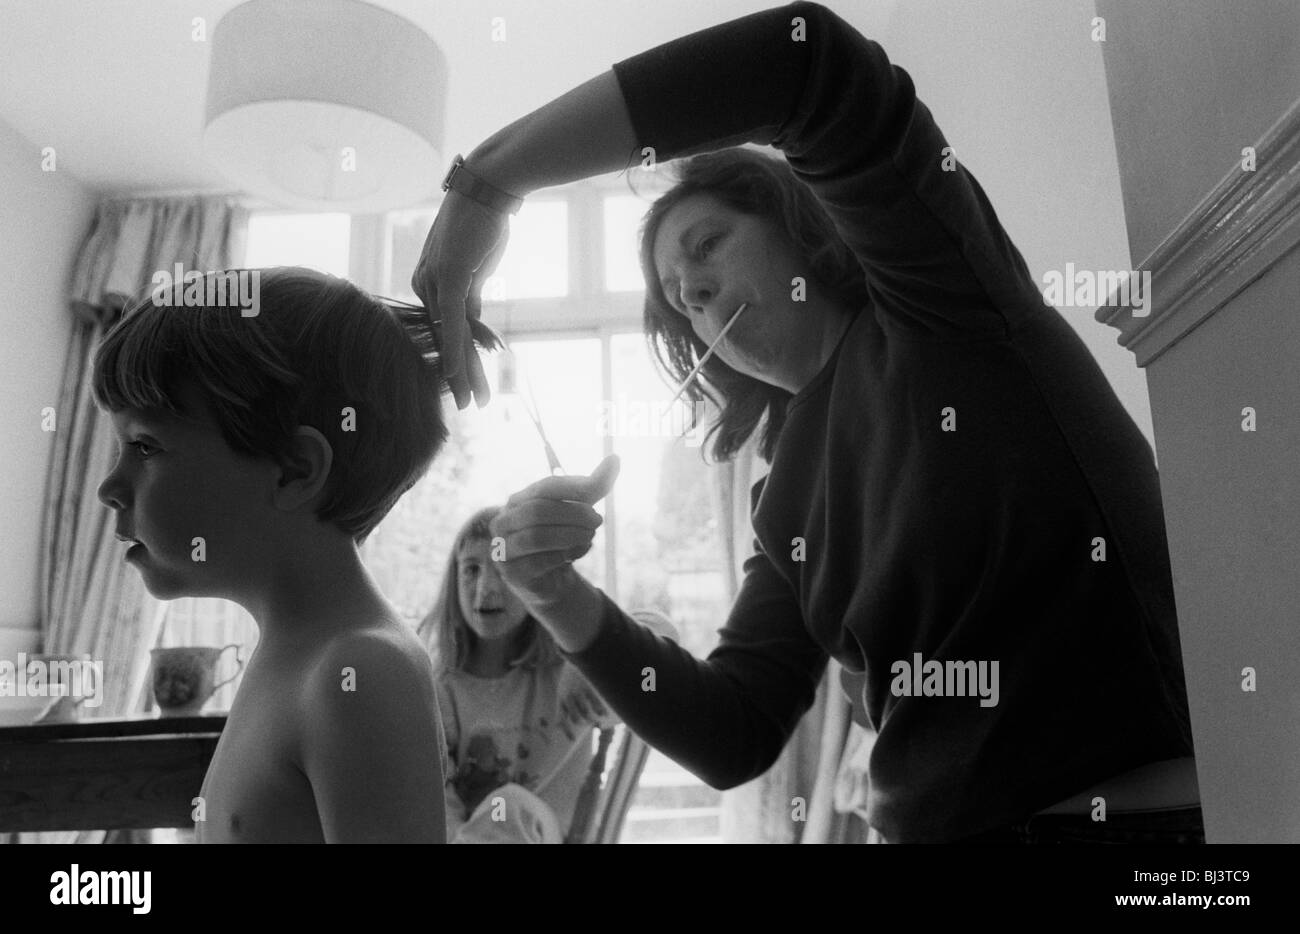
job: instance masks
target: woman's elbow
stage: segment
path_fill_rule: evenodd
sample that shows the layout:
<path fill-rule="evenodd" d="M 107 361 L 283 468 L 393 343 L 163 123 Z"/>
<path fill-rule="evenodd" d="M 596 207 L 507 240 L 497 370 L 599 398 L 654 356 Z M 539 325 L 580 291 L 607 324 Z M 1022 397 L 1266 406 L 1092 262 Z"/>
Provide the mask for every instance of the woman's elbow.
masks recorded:
<path fill-rule="evenodd" d="M 724 761 L 705 763 L 703 768 L 693 771 L 700 780 L 715 790 L 724 791 L 733 789 L 761 777 L 772 767 L 783 750 L 787 737 L 765 731 L 766 735 L 735 747 L 736 753 Z"/>

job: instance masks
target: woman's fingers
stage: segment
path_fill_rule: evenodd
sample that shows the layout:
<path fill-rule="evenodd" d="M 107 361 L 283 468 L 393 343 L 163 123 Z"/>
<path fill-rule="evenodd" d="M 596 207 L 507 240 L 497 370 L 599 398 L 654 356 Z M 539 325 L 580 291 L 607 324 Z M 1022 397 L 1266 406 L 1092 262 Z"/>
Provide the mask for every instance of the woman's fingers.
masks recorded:
<path fill-rule="evenodd" d="M 490 399 L 490 390 L 478 351 L 467 328 L 465 336 L 465 344 L 464 357 L 466 364 L 464 375 L 467 390 L 472 394 L 475 401 L 480 408 L 486 405 Z M 458 403 L 459 408 L 465 407 Z"/>
<path fill-rule="evenodd" d="M 450 192 L 440 208 L 426 240 L 412 280 L 412 289 L 436 320 L 442 354 L 443 373 L 459 408 L 465 408 L 472 397 L 485 404 L 488 397 L 487 381 L 466 325 L 467 316 L 479 317 L 481 288 L 503 255 L 508 235 L 507 216 L 490 210 L 455 192 Z"/>
<path fill-rule="evenodd" d="M 582 527 L 594 530 L 603 524 L 603 517 L 591 506 L 581 502 L 544 499 L 530 499 L 502 509 L 491 521 L 490 528 L 493 536 L 505 536 L 535 526 L 553 525 Z"/>
<path fill-rule="evenodd" d="M 619 472 L 620 464 L 617 454 L 604 458 L 590 476 L 565 476 L 545 478 L 512 495 L 507 502 L 507 508 L 535 499 L 549 499 L 593 504 L 608 495 Z"/>
<path fill-rule="evenodd" d="M 545 525 L 529 527 L 500 537 L 505 558 L 498 563 L 507 564 L 515 560 L 546 553 L 559 553 L 563 555 L 590 547 L 594 533 L 592 528 L 578 526 Z"/>
<path fill-rule="evenodd" d="M 465 320 L 465 296 L 469 288 L 470 278 L 457 271 L 438 276 L 437 299 L 439 344 L 442 349 L 441 362 L 443 374 L 452 392 L 458 409 L 464 409 L 468 404 L 471 391 L 465 373 L 465 361 L 467 357 L 475 356 Z"/>
<path fill-rule="evenodd" d="M 526 587 L 548 572 L 578 560 L 591 549 L 595 531 L 603 522 L 603 518 L 590 506 L 584 503 L 549 500 L 529 500 L 506 508 L 491 521 L 490 530 L 494 539 L 500 539 L 502 555 L 499 565 L 503 577 L 509 586 Z"/>
<path fill-rule="evenodd" d="M 592 504 L 607 495 L 618 472 L 618 458 L 605 458 L 590 477 L 549 477 L 510 497 L 506 505 L 489 525 L 493 539 L 499 539 L 504 553 L 497 566 L 505 583 L 530 607 L 545 606 L 582 580 L 571 564 L 591 550 L 596 529 L 604 522 Z"/>
<path fill-rule="evenodd" d="M 499 566 L 504 580 L 527 605 L 531 601 L 546 602 L 561 593 L 578 576 L 569 559 L 561 552 L 549 551 L 501 562 Z"/>
<path fill-rule="evenodd" d="M 568 563 L 577 561 L 586 555 L 592 549 L 592 543 L 588 542 L 587 544 L 578 548 L 568 550 L 563 553 Z"/>
<path fill-rule="evenodd" d="M 500 233 L 498 240 L 475 271 L 465 298 L 465 319 L 481 320 L 482 292 L 487 281 L 498 265 L 508 242 L 508 225 Z M 479 356 L 467 328 L 465 336 L 465 358 L 467 365 L 464 375 L 469 388 L 480 408 L 486 405 L 490 399 L 490 388 Z"/>

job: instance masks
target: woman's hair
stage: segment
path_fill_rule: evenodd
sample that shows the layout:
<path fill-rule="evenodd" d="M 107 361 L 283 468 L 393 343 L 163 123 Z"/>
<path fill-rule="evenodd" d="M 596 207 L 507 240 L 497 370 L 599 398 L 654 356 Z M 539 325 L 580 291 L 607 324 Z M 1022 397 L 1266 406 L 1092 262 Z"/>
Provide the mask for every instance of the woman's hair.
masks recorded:
<path fill-rule="evenodd" d="M 670 379 L 681 383 L 708 348 L 695 334 L 688 320 L 671 308 L 662 291 L 653 256 L 656 236 L 666 214 L 679 203 L 695 194 L 712 195 L 736 211 L 770 220 L 787 237 L 809 268 L 809 278 L 846 306 L 858 309 L 867 303 L 866 276 L 857 258 L 840 237 L 829 215 L 808 187 L 798 180 L 786 162 L 749 149 L 732 148 L 696 156 L 675 162 L 676 184 L 653 203 L 641 224 L 640 261 L 646 285 L 644 327 L 653 356 Z M 707 389 L 696 380 L 687 391 L 693 402 L 708 397 L 721 412 L 707 435 L 716 460 L 729 460 L 750 437 L 766 413 L 767 419 L 760 446 L 760 456 L 769 461 L 781 430 L 791 393 L 732 370 L 715 355 L 705 365 L 702 373 Z"/>
<path fill-rule="evenodd" d="M 451 548 L 437 600 L 418 628 L 418 633 L 431 652 L 436 673 L 440 676 L 446 672 L 464 670 L 478 638 L 464 618 L 459 601 L 460 553 L 465 544 L 491 541 L 490 522 L 502 510 L 499 505 L 478 510 L 459 529 Z M 516 633 L 515 656 L 508 662 L 511 667 L 541 668 L 562 662 L 563 658 L 551 635 L 533 616 L 527 615 Z"/>
<path fill-rule="evenodd" d="M 213 272 L 171 294 L 158 290 L 129 310 L 98 346 L 94 365 L 93 390 L 99 404 L 114 412 L 129 407 L 194 419 L 202 413 L 186 411 L 180 401 L 182 387 L 194 385 L 205 400 L 227 445 L 240 454 L 284 462 L 299 425 L 317 428 L 334 451 L 330 474 L 315 515 L 361 542 L 426 470 L 448 435 L 440 400 L 447 388 L 439 360 L 439 337 L 424 308 L 373 297 L 345 280 L 301 267 Z M 252 315 L 240 303 L 239 288 L 225 288 L 239 277 L 257 291 Z M 470 327 L 481 348 L 499 347 L 495 334 L 476 321 Z"/>

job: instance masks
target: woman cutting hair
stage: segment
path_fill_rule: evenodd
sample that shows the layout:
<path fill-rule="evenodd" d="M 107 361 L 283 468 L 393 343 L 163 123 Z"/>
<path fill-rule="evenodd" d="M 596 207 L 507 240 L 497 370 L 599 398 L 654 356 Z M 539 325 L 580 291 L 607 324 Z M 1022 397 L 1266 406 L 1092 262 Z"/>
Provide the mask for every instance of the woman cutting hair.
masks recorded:
<path fill-rule="evenodd" d="M 443 323 L 446 346 L 465 345 L 463 360 L 449 355 L 449 374 L 459 405 L 487 391 L 464 326 L 505 244 L 507 214 L 528 192 L 645 162 L 683 158 L 679 183 L 651 207 L 642 232 L 646 330 L 670 374 L 680 379 L 717 342 L 701 378 L 720 405 L 712 452 L 727 458 L 756 431 L 771 471 L 752 491 L 756 548 L 716 649 L 702 661 L 638 625 L 572 568 L 600 521 L 592 505 L 610 490 L 617 463 L 606 461 L 589 477 L 548 477 L 513 496 L 492 527 L 505 541 L 504 579 L 615 711 L 642 737 L 717 788 L 735 786 L 767 771 L 809 706 L 829 656 L 863 675 L 860 704 L 878 735 L 870 760 L 869 822 L 890 842 L 1201 842 L 1203 834 L 1159 486 L 1150 449 L 1075 332 L 1044 300 L 974 177 L 958 164 L 904 71 L 833 13 L 813 3 L 794 3 L 687 36 L 627 60 L 493 135 L 454 169 L 412 285 Z M 784 161 L 729 147 L 746 141 L 774 146 Z"/>

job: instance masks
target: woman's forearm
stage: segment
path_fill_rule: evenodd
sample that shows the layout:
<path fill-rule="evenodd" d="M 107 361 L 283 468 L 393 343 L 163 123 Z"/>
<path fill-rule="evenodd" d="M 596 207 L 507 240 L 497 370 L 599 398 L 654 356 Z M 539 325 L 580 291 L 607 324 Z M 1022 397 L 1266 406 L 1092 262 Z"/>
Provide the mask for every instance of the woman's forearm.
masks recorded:
<path fill-rule="evenodd" d="M 556 599 L 543 603 L 526 600 L 527 609 L 551 634 L 557 643 L 565 652 L 572 653 L 580 652 L 591 644 L 598 634 L 604 611 L 604 601 L 599 591 L 592 585 L 570 568 L 568 572 L 569 580 L 564 587 L 558 588 Z"/>
<path fill-rule="evenodd" d="M 466 157 L 466 166 L 495 186 L 520 198 L 540 188 L 559 185 L 626 168 L 634 159 L 639 159 L 636 137 L 617 78 L 612 69 L 588 81 L 493 134 Z"/>

